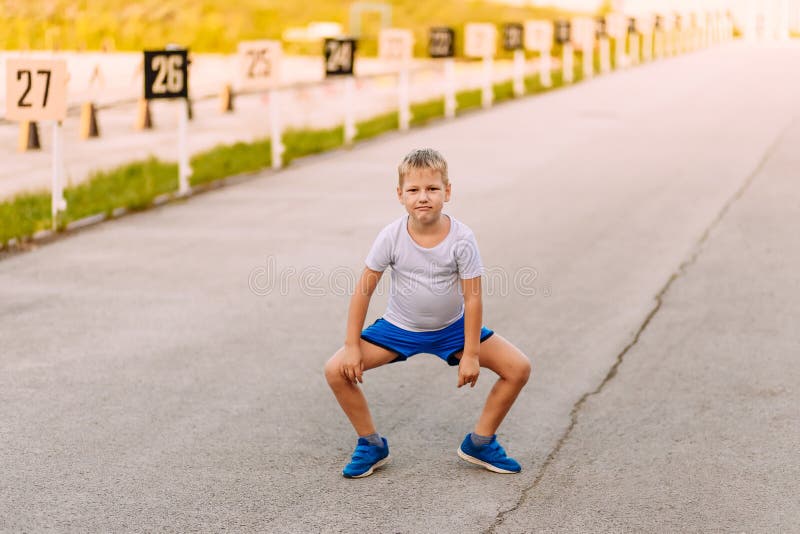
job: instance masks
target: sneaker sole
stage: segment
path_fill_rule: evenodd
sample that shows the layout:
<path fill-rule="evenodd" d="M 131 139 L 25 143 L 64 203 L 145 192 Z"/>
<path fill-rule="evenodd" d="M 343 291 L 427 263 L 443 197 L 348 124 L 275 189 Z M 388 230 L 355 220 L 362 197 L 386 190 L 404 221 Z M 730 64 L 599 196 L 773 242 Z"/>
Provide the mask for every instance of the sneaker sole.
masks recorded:
<path fill-rule="evenodd" d="M 481 466 L 490 471 L 503 474 L 516 474 L 520 471 L 512 471 L 499 468 L 487 462 L 481 460 L 477 458 L 471 456 L 467 454 L 459 447 L 457 450 L 457 453 L 460 458 L 468 462 Z"/>
<path fill-rule="evenodd" d="M 362 474 L 358 475 L 352 475 L 348 476 L 343 474 L 344 478 L 354 478 L 352 479 L 363 478 L 369 476 L 373 474 L 374 470 L 380 468 L 390 462 L 391 456 L 387 456 L 387 457 L 375 463 L 369 470 Z"/>

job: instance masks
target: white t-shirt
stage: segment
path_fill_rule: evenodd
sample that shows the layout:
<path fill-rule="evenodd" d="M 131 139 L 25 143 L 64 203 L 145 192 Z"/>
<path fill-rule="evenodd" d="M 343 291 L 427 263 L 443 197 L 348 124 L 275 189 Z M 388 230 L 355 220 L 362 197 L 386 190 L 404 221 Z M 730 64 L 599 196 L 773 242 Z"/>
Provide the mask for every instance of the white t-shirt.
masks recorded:
<path fill-rule="evenodd" d="M 414 242 L 408 231 L 408 214 L 384 227 L 378 235 L 365 261 L 367 268 L 381 272 L 391 265 L 391 290 L 387 309 L 383 317 L 387 321 L 401 328 L 411 331 L 429 331 L 442 329 L 457 321 L 463 315 L 464 303 L 459 280 L 482 276 L 483 268 L 474 234 L 467 226 L 447 215 L 451 222 L 450 231 L 444 240 L 433 248 L 425 248 Z"/>

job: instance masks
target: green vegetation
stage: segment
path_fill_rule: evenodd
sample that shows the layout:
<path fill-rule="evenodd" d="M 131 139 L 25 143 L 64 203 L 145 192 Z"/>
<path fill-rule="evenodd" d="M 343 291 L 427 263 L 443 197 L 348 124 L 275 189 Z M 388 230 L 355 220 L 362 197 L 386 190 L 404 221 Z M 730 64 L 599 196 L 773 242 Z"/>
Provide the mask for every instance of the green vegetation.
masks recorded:
<path fill-rule="evenodd" d="M 137 50 L 160 47 L 172 42 L 179 43 L 199 52 L 235 52 L 238 41 L 250 39 L 280 39 L 288 27 L 303 27 L 314 21 L 337 21 L 348 33 L 351 0 L 310 0 L 303 2 L 271 0 L 240 0 L 234 3 L 215 0 L 24 0 L 0 0 L 0 49 L 88 49 Z M 429 26 L 448 25 L 457 28 L 456 50 L 460 50 L 463 25 L 468 22 L 481 21 L 499 24 L 535 18 L 551 19 L 572 14 L 548 7 L 512 6 L 481 0 L 444 0 L 436 2 L 419 2 L 415 0 L 391 0 L 383 3 L 392 5 L 392 26 L 413 29 L 416 41 L 415 54 L 425 56 Z M 375 56 L 381 20 L 378 13 L 366 12 L 361 17 L 362 39 L 359 44 L 359 53 Z M 305 43 L 284 43 L 287 53 L 321 54 L 320 42 Z"/>
<path fill-rule="evenodd" d="M 509 80 L 509 81 L 496 84 L 493 87 L 494 102 L 500 102 L 514 98 L 513 87 L 513 81 Z"/>
<path fill-rule="evenodd" d="M 324 152 L 338 147 L 343 145 L 344 130 L 342 126 L 326 130 L 292 130 L 285 132 L 283 140 L 286 150 L 283 156 L 284 164 L 288 164 L 295 159 L 304 156 Z"/>
<path fill-rule="evenodd" d="M 398 112 L 391 112 L 363 122 L 358 125 L 355 140 L 358 141 L 368 139 L 376 136 L 387 131 L 394 130 L 399 128 L 399 116 Z"/>
<path fill-rule="evenodd" d="M 178 184 L 177 174 L 178 166 L 174 163 L 163 163 L 153 157 L 143 162 L 137 162 L 125 165 L 110 172 L 98 172 L 85 182 L 65 190 L 65 196 L 68 207 L 61 222 L 65 225 L 72 221 L 102 213 L 110 215 L 116 207 L 124 207 L 130 210 L 139 210 L 147 208 L 155 197 L 177 190 Z"/>
<path fill-rule="evenodd" d="M 51 225 L 51 202 L 49 194 L 42 193 L 19 195 L 12 200 L 0 203 L 0 245 L 12 238 L 31 236 L 41 230 L 48 229 Z"/>
<path fill-rule="evenodd" d="M 255 172 L 271 166 L 271 144 L 270 139 L 265 140 L 258 140 L 251 143 L 238 142 L 232 145 L 221 145 L 204 152 L 198 154 L 191 158 L 190 162 L 193 172 L 190 182 L 193 187 L 217 180 L 221 177 L 251 172 Z"/>
<path fill-rule="evenodd" d="M 436 118 L 444 117 L 445 113 L 445 105 L 444 98 L 439 98 L 428 101 L 414 104 L 411 105 L 411 126 L 420 126 L 426 124 Z"/>
<path fill-rule="evenodd" d="M 481 93 L 481 89 L 470 89 L 472 90 L 467 90 L 457 93 L 456 97 L 457 107 L 457 112 L 465 111 L 471 109 L 481 107 L 482 98 Z"/>

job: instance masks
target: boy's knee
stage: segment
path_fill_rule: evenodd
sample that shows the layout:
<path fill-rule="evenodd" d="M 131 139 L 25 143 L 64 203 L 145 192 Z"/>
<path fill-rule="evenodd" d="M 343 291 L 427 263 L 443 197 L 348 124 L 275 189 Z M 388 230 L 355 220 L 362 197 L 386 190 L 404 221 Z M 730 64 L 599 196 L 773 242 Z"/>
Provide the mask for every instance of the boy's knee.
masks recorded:
<path fill-rule="evenodd" d="M 532 371 L 532 365 L 528 357 L 525 357 L 523 366 L 524 378 L 524 382 L 528 381 L 531 375 Z"/>
<path fill-rule="evenodd" d="M 326 379 L 329 384 L 334 384 L 342 379 L 341 375 L 339 371 L 339 363 L 337 357 L 338 353 L 330 357 L 327 361 L 324 366 L 324 374 Z"/>
<path fill-rule="evenodd" d="M 508 377 L 516 383 L 522 385 L 526 384 L 529 379 L 531 373 L 532 367 L 530 361 L 527 357 L 524 357 L 519 364 L 515 367 L 511 377 Z"/>

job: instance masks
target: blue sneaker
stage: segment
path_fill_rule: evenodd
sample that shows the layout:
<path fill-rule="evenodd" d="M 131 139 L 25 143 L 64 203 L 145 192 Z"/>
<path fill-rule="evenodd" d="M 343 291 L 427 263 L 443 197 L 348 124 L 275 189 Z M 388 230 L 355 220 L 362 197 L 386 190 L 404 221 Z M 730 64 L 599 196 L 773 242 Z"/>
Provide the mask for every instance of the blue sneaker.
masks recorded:
<path fill-rule="evenodd" d="M 484 446 L 476 447 L 473 443 L 468 433 L 457 451 L 458 456 L 463 459 L 474 464 L 479 465 L 493 472 L 506 474 L 517 473 L 521 471 L 521 467 L 519 463 L 512 458 L 508 457 L 504 449 L 496 440 L 496 435 L 492 435 L 492 440 Z"/>
<path fill-rule="evenodd" d="M 388 463 L 390 459 L 388 443 L 386 438 L 382 437 L 383 447 L 371 445 L 365 438 L 359 438 L 350 462 L 345 467 L 342 472 L 345 477 L 350 478 L 360 478 L 368 476 L 372 474 L 374 470 Z"/>

